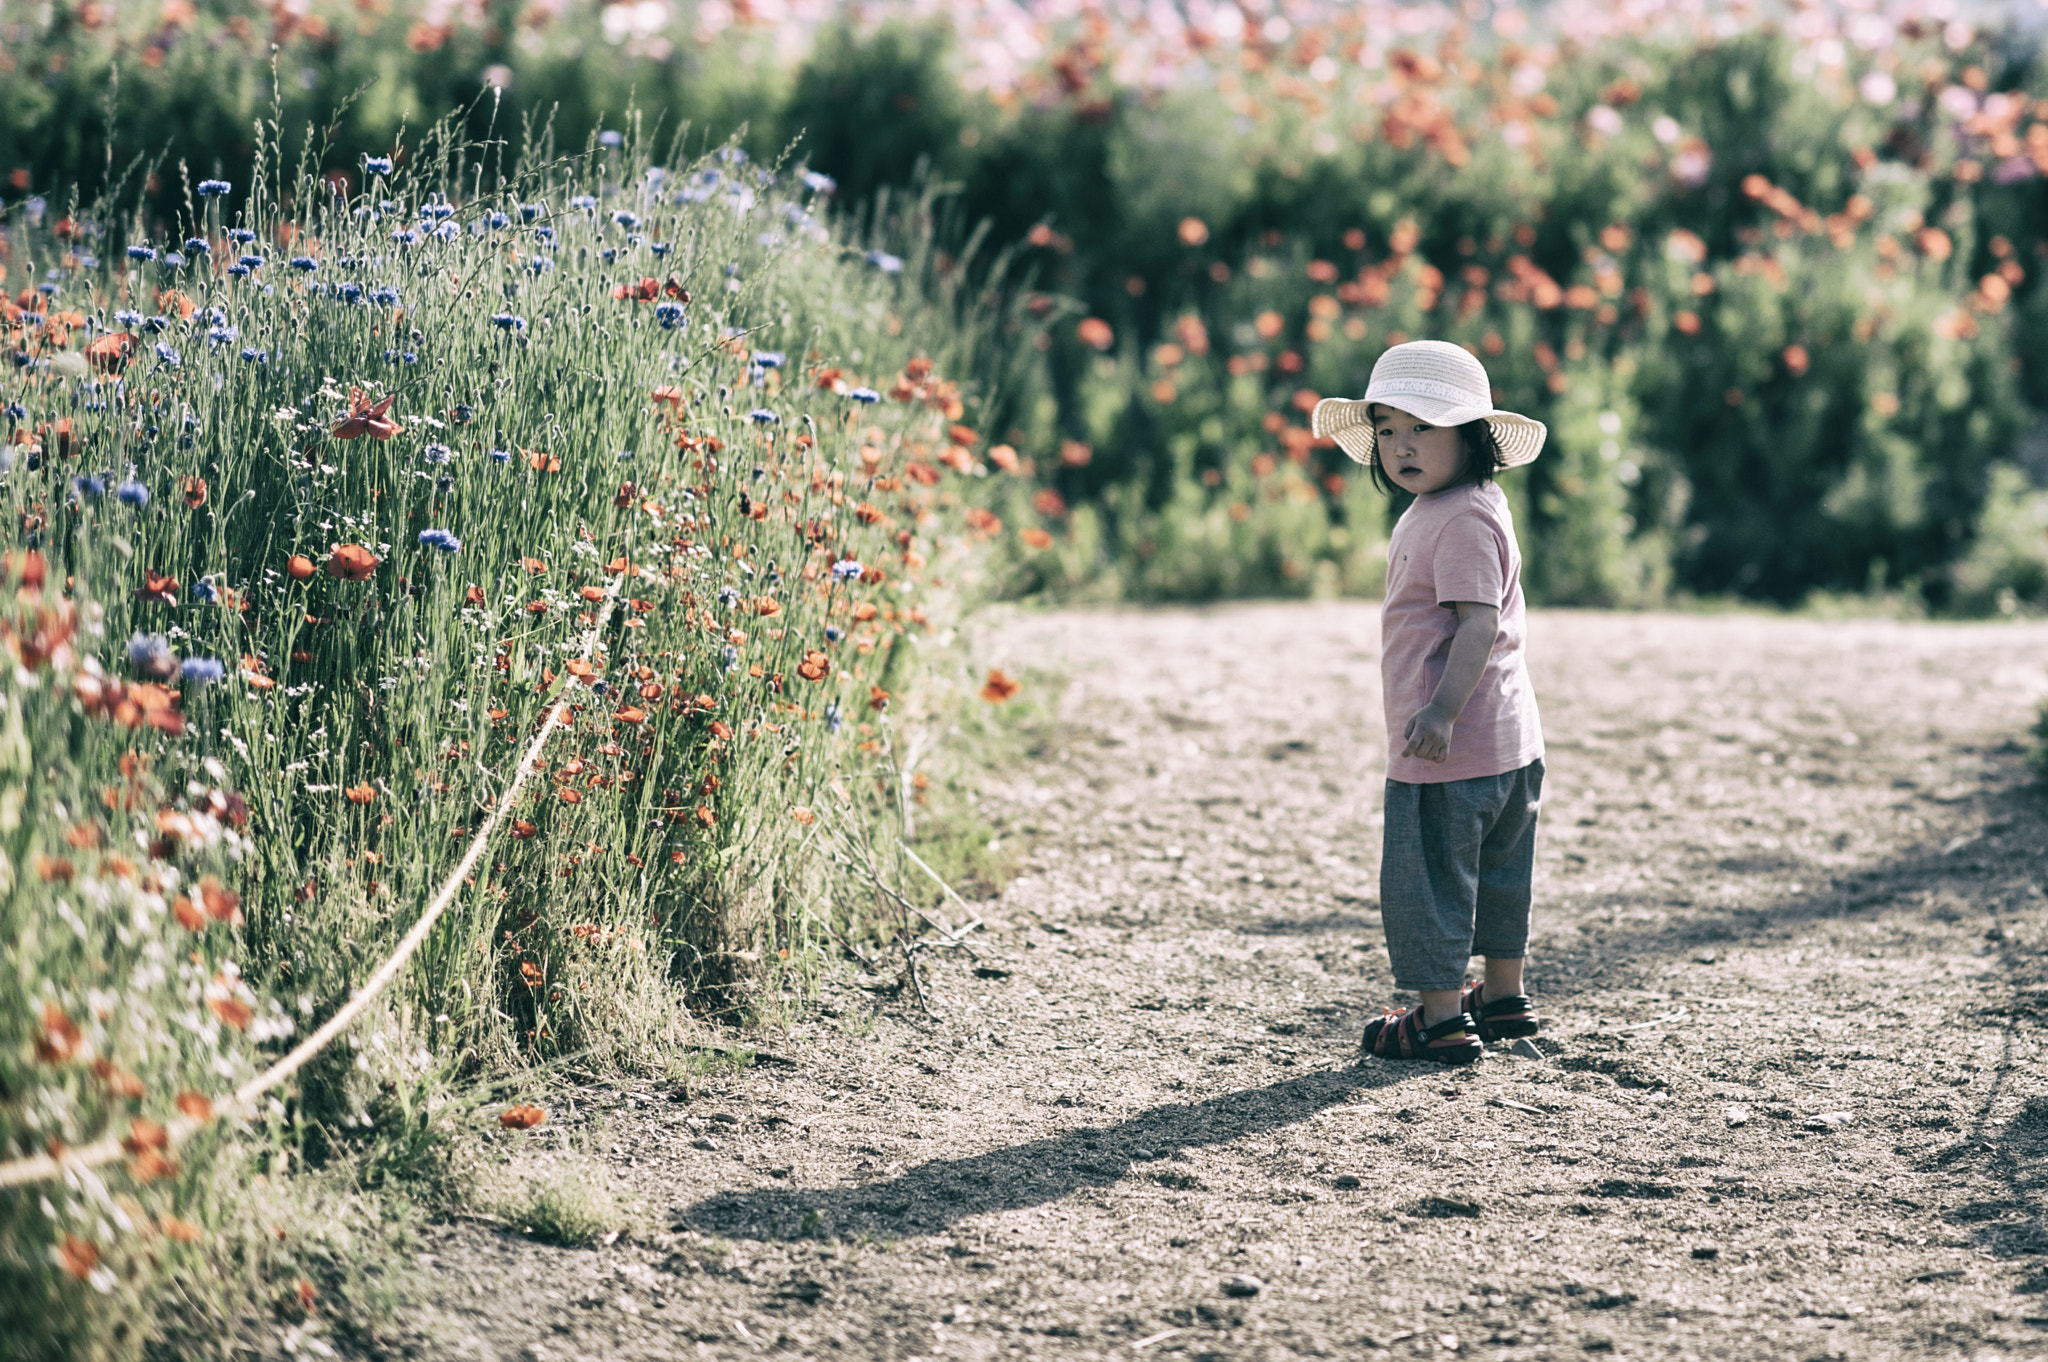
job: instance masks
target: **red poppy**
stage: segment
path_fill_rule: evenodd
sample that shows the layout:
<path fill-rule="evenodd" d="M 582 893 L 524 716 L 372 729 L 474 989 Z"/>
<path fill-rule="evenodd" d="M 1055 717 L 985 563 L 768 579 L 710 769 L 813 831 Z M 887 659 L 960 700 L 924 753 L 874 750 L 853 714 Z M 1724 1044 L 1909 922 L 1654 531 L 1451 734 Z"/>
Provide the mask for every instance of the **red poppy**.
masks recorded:
<path fill-rule="evenodd" d="M 239 907 L 239 895 L 223 886 L 218 879 L 212 876 L 204 876 L 198 886 L 202 904 L 207 915 L 214 920 L 233 924 L 243 922 Z"/>
<path fill-rule="evenodd" d="M 288 560 L 285 571 L 293 580 L 302 581 L 311 577 L 317 569 L 311 559 L 303 555 L 293 555 Z"/>
<path fill-rule="evenodd" d="M 634 284 L 620 284 L 613 287 L 610 294 L 616 299 L 649 302 L 654 301 L 660 294 L 662 286 L 660 281 L 652 277 L 643 277 Z"/>
<path fill-rule="evenodd" d="M 616 716 L 620 722 L 637 725 L 645 721 L 646 717 L 646 712 L 634 706 L 627 706 L 619 710 Z"/>
<path fill-rule="evenodd" d="M 990 703 L 1003 703 L 1016 695 L 1021 688 L 1021 684 L 1000 669 L 991 669 L 980 693 L 981 698 Z"/>
<path fill-rule="evenodd" d="M 180 585 L 175 576 L 145 570 L 145 587 L 136 593 L 138 600 L 164 603 L 175 606 Z"/>
<path fill-rule="evenodd" d="M 352 388 L 350 409 L 331 426 L 331 435 L 340 440 L 354 440 L 366 434 L 377 440 L 386 440 L 401 432 L 403 428 L 389 413 L 397 394 L 390 394 L 374 405 L 360 389 Z"/>
<path fill-rule="evenodd" d="M 326 565 L 326 571 L 331 575 L 347 581 L 360 582 L 369 580 L 380 560 L 366 547 L 355 544 L 337 546 L 333 551 Z"/>
<path fill-rule="evenodd" d="M 200 477 L 195 476 L 184 479 L 182 486 L 183 500 L 188 509 L 196 510 L 204 506 L 208 499 L 209 490 L 207 481 Z"/>
<path fill-rule="evenodd" d="M 538 830 L 534 823 L 523 820 L 515 820 L 513 824 L 513 832 L 516 839 L 521 840 L 528 840 L 535 836 Z"/>
<path fill-rule="evenodd" d="M 347 788 L 344 792 L 348 802 L 359 805 L 366 805 L 374 801 L 378 793 L 375 787 L 367 782 L 357 786 Z"/>
<path fill-rule="evenodd" d="M 817 650 L 808 650 L 804 655 L 797 669 L 799 676 L 808 681 L 821 681 L 831 671 L 831 663 L 826 654 Z"/>
<path fill-rule="evenodd" d="M 683 400 L 683 393 L 680 387 L 675 385 L 658 385 L 652 391 L 652 400 L 656 405 L 665 404 L 669 405 L 679 413 Z"/>
<path fill-rule="evenodd" d="M 213 1110 L 211 1101 L 201 1094 L 190 1091 L 183 1091 L 176 1096 L 174 1104 L 181 1113 L 191 1120 L 202 1122 L 212 1120 Z"/>
<path fill-rule="evenodd" d="M 82 1281 L 89 1279 L 99 1263 L 100 1253 L 94 1244 L 75 1235 L 66 1233 L 59 1251 L 61 1263 L 67 1272 Z"/>

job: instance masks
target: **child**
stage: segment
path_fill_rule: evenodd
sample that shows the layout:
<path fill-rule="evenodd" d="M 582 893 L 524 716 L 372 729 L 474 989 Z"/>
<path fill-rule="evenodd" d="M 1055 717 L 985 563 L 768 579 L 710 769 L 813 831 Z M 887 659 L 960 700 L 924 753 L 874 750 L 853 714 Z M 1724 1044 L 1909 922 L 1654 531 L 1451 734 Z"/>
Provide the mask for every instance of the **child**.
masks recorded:
<path fill-rule="evenodd" d="M 1361 1048 L 1378 1057 L 1466 1064 L 1483 1054 L 1483 1042 L 1534 1034 L 1538 1024 L 1521 983 L 1529 929 L 1535 831 L 1544 769 L 1540 717 L 1524 664 L 1525 617 L 1519 555 L 1509 508 L 1493 474 L 1534 460 L 1547 434 L 1542 422 L 1494 408 L 1485 369 L 1466 349 L 1440 341 L 1417 341 L 1391 347 L 1378 359 L 1362 400 L 1324 399 L 1313 409 L 1313 431 L 1333 438 L 1388 493 L 1401 489 L 1416 497 L 1392 531 L 1382 625 L 1382 680 L 1389 746 L 1381 883 L 1382 915 L 1397 986 L 1419 992 L 1421 1007 L 1383 1016 L 1366 1026 Z M 1465 988 L 1466 965 L 1475 952 L 1486 958 L 1483 982 Z"/>

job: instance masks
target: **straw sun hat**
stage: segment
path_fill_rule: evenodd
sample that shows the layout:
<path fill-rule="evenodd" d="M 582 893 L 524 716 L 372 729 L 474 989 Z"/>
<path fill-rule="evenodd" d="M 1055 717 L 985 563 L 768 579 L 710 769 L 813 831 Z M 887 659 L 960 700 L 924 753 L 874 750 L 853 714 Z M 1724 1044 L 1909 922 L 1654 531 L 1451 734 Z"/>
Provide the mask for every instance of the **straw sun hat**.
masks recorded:
<path fill-rule="evenodd" d="M 1481 362 L 1460 346 L 1440 341 L 1422 340 L 1395 345 L 1382 354 L 1373 367 L 1366 394 L 1360 399 L 1323 399 L 1314 406 L 1311 423 L 1314 435 L 1331 437 L 1355 461 L 1369 466 L 1376 460 L 1376 432 L 1369 408 L 1376 403 L 1404 411 L 1436 426 L 1456 426 L 1483 419 L 1489 423 L 1501 450 L 1501 468 L 1515 467 L 1535 460 L 1548 433 L 1543 422 L 1492 406 L 1490 383 Z"/>

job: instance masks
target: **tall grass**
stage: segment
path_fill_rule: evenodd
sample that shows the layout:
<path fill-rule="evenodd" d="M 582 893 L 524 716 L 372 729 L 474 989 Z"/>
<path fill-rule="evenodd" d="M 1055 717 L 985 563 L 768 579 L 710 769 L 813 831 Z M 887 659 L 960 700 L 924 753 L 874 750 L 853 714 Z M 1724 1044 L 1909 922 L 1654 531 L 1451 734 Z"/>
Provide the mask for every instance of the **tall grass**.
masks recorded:
<path fill-rule="evenodd" d="M 993 484 L 972 419 L 1000 362 L 987 342 L 996 319 L 929 250 L 931 199 L 884 204 L 862 231 L 818 219 L 820 180 L 722 148 L 687 163 L 633 131 L 562 155 L 543 128 L 474 147 L 441 125 L 344 193 L 316 178 L 317 147 L 291 161 L 265 139 L 232 219 L 212 183 L 189 184 L 181 221 L 158 228 L 103 201 L 6 228 L 0 254 L 26 289 L 5 307 L 6 472 L 9 672 L 0 681 L 0 923 L 12 947 L 0 983 L 0 1158 L 129 1135 L 127 1165 L 0 1195 L 0 1330 L 25 1353 L 130 1355 L 164 1329 L 167 1282 L 202 1301 L 253 1215 L 237 1179 L 341 1160 L 370 1185 L 430 1163 L 451 1083 L 559 1055 L 659 1066 L 705 1013 L 731 1014 L 763 960 L 812 948 L 848 881 L 820 837 L 902 839 L 860 799 L 942 650 L 929 640 L 973 599 L 981 544 L 1000 528 L 972 494 Z M 173 1113 L 200 1111 L 341 1004 L 383 959 L 478 831 L 543 716 L 568 714 L 456 904 L 379 1007 L 287 1088 L 179 1149 L 162 1140 Z"/>

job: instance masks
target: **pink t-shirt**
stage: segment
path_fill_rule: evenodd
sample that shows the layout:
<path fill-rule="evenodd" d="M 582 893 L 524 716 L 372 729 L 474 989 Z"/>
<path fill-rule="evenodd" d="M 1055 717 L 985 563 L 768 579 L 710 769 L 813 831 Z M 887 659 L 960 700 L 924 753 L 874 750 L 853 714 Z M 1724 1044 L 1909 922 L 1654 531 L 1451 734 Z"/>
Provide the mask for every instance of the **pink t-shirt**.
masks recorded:
<path fill-rule="evenodd" d="M 1389 569 L 1382 615 L 1382 677 L 1389 746 L 1388 779 L 1409 783 L 1439 783 L 1514 772 L 1544 754 L 1537 705 L 1524 663 L 1526 615 L 1520 580 L 1521 561 L 1507 499 L 1497 485 L 1487 482 L 1459 486 L 1417 498 L 1396 524 L 1389 544 Z M 1441 764 L 1401 755 L 1407 722 L 1430 702 L 1441 677 L 1457 624 L 1455 601 L 1497 605 L 1500 630 L 1478 685 L 1454 724 L 1448 755 Z"/>

